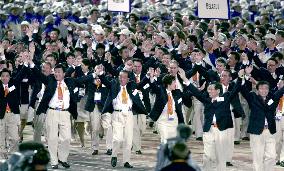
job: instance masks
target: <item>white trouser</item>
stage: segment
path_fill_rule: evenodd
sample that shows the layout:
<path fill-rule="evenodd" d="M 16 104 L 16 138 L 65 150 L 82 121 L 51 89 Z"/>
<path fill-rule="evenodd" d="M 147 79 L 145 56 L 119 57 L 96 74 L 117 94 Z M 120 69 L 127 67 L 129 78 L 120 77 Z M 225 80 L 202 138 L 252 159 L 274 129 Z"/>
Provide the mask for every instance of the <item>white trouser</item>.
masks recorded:
<path fill-rule="evenodd" d="M 249 134 L 247 133 L 248 123 L 249 123 L 250 111 L 248 104 L 244 97 L 242 95 L 238 96 L 240 97 L 240 101 L 242 106 L 245 113 L 245 117 L 242 121 L 241 132 L 241 138 L 245 137 L 249 137 Z"/>
<path fill-rule="evenodd" d="M 21 104 L 20 107 L 20 119 L 23 119 L 28 120 L 28 106 L 30 105 L 26 104 Z"/>
<path fill-rule="evenodd" d="M 5 115 L 3 119 L 0 119 L 0 159 L 4 159 L 4 157 L 9 153 L 7 152 L 12 152 L 16 151 L 19 139 L 18 127 L 20 122 L 20 115 L 11 113 L 5 113 Z M 9 145 L 9 150 L 5 147 L 8 145 Z"/>
<path fill-rule="evenodd" d="M 277 155 L 276 159 L 280 161 L 284 161 L 284 145 L 283 141 L 284 135 L 284 117 L 280 118 L 282 119 L 276 121 L 276 129 L 277 131 L 274 136 L 275 136 L 276 144 L 276 151 Z"/>
<path fill-rule="evenodd" d="M 48 109 L 47 111 L 46 122 L 47 139 L 48 143 L 48 149 L 50 154 L 51 164 L 51 165 L 55 165 L 58 164 L 58 160 L 63 161 L 61 162 L 66 162 L 69 154 L 70 149 L 71 133 L 71 126 L 70 113 L 67 111 L 60 111 Z"/>
<path fill-rule="evenodd" d="M 276 147 L 275 139 L 273 135 L 269 132 L 269 129 L 264 129 L 262 133 L 260 135 L 250 134 L 250 145 L 252 152 L 253 161 L 254 169 L 256 171 L 273 171 L 274 169 L 276 154 L 275 145 Z"/>
<path fill-rule="evenodd" d="M 210 130 L 208 132 L 204 132 L 203 134 L 204 152 L 203 159 L 204 171 L 212 171 L 214 161 L 216 161 L 217 167 L 217 171 L 225 171 L 226 169 L 226 158 L 225 151 L 228 150 L 224 148 L 225 146 L 227 135 L 227 130 L 221 131 L 216 127 L 211 126 Z"/>
<path fill-rule="evenodd" d="M 202 103 L 194 97 L 193 100 L 193 108 L 194 112 L 193 119 L 193 123 L 196 137 L 199 138 L 197 137 L 202 137 L 203 133 L 203 117 L 204 107 Z"/>
<path fill-rule="evenodd" d="M 228 129 L 224 131 L 226 131 L 225 144 L 226 147 L 224 148 L 227 149 L 226 152 L 226 162 L 232 162 L 233 153 L 234 149 L 234 133 L 235 129 L 233 128 L 228 128 Z"/>
<path fill-rule="evenodd" d="M 162 123 L 157 123 L 157 128 L 161 138 L 161 143 L 165 144 L 167 141 L 167 139 L 176 137 L 177 135 L 177 125 L 169 126 L 171 125 L 166 125 Z"/>
<path fill-rule="evenodd" d="M 139 115 L 134 115 L 133 117 L 134 121 L 133 130 L 133 149 L 134 151 L 138 151 L 141 150 L 141 138 L 143 133 L 145 132 L 146 128 L 146 115 L 142 114 L 137 114 Z"/>
<path fill-rule="evenodd" d="M 184 119 L 184 123 L 187 124 L 188 124 L 189 120 L 190 120 L 191 108 L 189 108 L 185 105 L 183 103 L 182 107 L 182 111 Z"/>
<path fill-rule="evenodd" d="M 241 134 L 240 125 L 241 127 L 241 122 L 242 118 L 241 117 L 239 118 L 234 118 L 235 123 L 234 128 L 235 129 L 234 132 L 235 130 L 234 137 L 234 141 L 240 141 Z"/>
<path fill-rule="evenodd" d="M 133 115 L 132 111 L 124 112 L 126 113 L 114 111 L 112 115 L 112 119 L 113 139 L 113 146 L 112 157 L 117 157 L 118 151 L 120 149 L 120 145 L 122 141 L 123 143 L 123 163 L 128 162 L 130 162 L 131 149 L 132 145 L 133 135 Z"/>
<path fill-rule="evenodd" d="M 106 131 L 106 145 L 107 149 L 112 149 L 112 134 L 111 119 L 111 115 L 110 113 L 106 113 L 102 115 L 101 112 L 99 112 L 97 105 L 96 105 L 93 112 L 90 112 L 89 114 L 91 126 L 91 145 L 93 150 L 98 150 L 99 146 L 99 136 L 101 125 Z"/>
<path fill-rule="evenodd" d="M 39 142 L 41 142 L 41 137 L 44 132 L 44 135 L 46 135 L 46 134 L 44 130 L 44 126 L 46 118 L 46 114 L 43 113 L 39 115 L 35 115 L 34 118 L 34 141 Z"/>

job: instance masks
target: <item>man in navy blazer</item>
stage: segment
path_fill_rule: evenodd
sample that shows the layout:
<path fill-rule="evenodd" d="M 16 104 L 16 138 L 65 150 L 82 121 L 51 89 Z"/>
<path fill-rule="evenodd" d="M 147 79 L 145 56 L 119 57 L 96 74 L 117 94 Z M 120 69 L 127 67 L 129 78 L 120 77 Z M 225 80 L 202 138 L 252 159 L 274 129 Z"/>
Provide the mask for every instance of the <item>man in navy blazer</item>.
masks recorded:
<path fill-rule="evenodd" d="M 246 81 L 245 85 L 241 92 L 247 101 L 251 110 L 247 132 L 250 134 L 250 144 L 252 151 L 253 163 L 255 170 L 261 170 L 270 171 L 274 170 L 275 161 L 276 157 L 276 144 L 274 135 L 272 135 L 276 133 L 276 127 L 275 114 L 278 103 L 280 99 L 284 93 L 284 87 L 283 87 L 274 93 L 270 92 L 270 84 L 266 81 L 259 81 L 256 85 L 257 92 L 250 91 L 252 86 L 250 82 Z M 249 75 L 253 69 L 251 65 L 246 71 L 246 74 Z"/>
<path fill-rule="evenodd" d="M 210 83 L 207 89 L 209 96 L 208 97 L 201 93 L 196 87 L 191 84 L 189 84 L 188 88 L 197 99 L 204 104 L 204 124 L 203 128 L 204 134 L 203 133 L 204 151 L 204 157 L 203 161 L 204 165 L 204 170 L 207 171 L 212 170 L 212 165 L 215 158 L 217 158 L 217 170 L 220 171 L 226 170 L 226 157 L 224 149 L 226 141 L 227 131 L 229 128 L 233 128 L 233 123 L 230 106 L 232 99 L 236 96 L 240 89 L 241 83 L 241 79 L 239 78 L 235 86 L 231 92 L 227 91 L 225 94 L 221 94 L 222 89 L 222 85 L 218 82 L 214 82 Z M 239 77 L 244 77 L 244 70 L 239 70 Z"/>
<path fill-rule="evenodd" d="M 120 147 L 120 143 L 123 142 L 124 149 L 123 150 L 123 162 L 125 168 L 134 168 L 130 163 L 130 157 L 132 144 L 133 134 L 133 113 L 148 114 L 139 96 L 138 90 L 145 86 L 145 81 L 142 80 L 138 85 L 132 81 L 129 82 L 129 72 L 124 70 L 120 71 L 118 79 L 114 79 L 110 81 L 106 79 L 102 72 L 98 70 L 96 73 L 100 77 L 101 83 L 105 85 L 110 91 L 106 100 L 102 113 L 112 113 L 113 140 L 113 148 L 111 162 L 111 166 L 115 167 L 117 163 L 117 154 Z"/>
<path fill-rule="evenodd" d="M 46 126 L 47 136 L 48 148 L 50 155 L 52 168 L 57 170 L 59 162 L 64 168 L 68 168 L 71 166 L 66 162 L 69 154 L 71 137 L 71 126 L 70 113 L 75 120 L 78 116 L 77 105 L 77 97 L 75 94 L 75 88 L 83 83 L 88 82 L 93 80 L 94 76 L 90 75 L 75 79 L 73 78 L 64 78 L 65 69 L 63 65 L 59 64 L 55 67 L 54 71 L 54 75 L 47 76 L 43 74 L 36 68 L 34 66 L 33 62 L 29 60 L 30 67 L 39 80 L 40 79 L 45 86 L 46 87 L 43 94 L 42 99 L 37 109 L 36 114 L 38 115 L 46 112 Z M 58 141 L 60 136 L 60 142 Z"/>
<path fill-rule="evenodd" d="M 185 94 L 190 92 L 186 91 L 183 91 L 183 94 L 180 89 L 176 89 L 176 77 L 169 74 L 164 76 L 162 80 L 162 85 L 155 81 L 154 74 L 154 69 L 150 68 L 149 70 L 150 76 L 150 87 L 157 97 L 154 103 L 154 105 L 149 115 L 152 120 L 156 122 L 159 133 L 161 137 L 161 143 L 166 143 L 166 140 L 176 136 L 176 128 L 180 123 L 184 123 L 184 120 L 182 110 L 182 98 Z"/>
<path fill-rule="evenodd" d="M 1 77 L 0 84 L 0 159 L 7 159 L 8 152 L 8 148 L 10 148 L 10 152 L 16 151 L 18 143 L 19 137 L 18 130 L 18 126 L 20 122 L 20 113 L 19 104 L 17 100 L 18 96 L 16 89 L 17 89 L 21 82 L 23 78 L 24 72 L 20 71 L 20 72 L 17 76 L 13 78 L 11 77 L 11 73 L 8 69 L 4 68 L 0 73 Z M 6 147 L 7 144 L 9 144 L 9 147 Z M 9 143 L 5 142 L 9 140 Z"/>

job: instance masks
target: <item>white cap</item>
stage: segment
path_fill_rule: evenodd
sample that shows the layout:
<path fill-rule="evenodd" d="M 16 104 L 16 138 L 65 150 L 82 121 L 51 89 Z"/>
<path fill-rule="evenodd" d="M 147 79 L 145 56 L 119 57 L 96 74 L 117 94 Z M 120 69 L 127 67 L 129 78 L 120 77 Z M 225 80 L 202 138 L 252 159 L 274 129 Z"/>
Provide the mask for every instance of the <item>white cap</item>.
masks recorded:
<path fill-rule="evenodd" d="M 29 22 L 27 21 L 23 21 L 22 20 L 21 25 L 29 25 Z"/>
<path fill-rule="evenodd" d="M 105 31 L 101 28 L 97 28 L 94 30 L 95 34 L 101 35 L 105 35 Z"/>
<path fill-rule="evenodd" d="M 169 38 L 167 34 L 168 33 L 163 32 L 159 32 L 161 33 L 158 33 L 158 35 L 165 39 L 168 39 Z"/>
<path fill-rule="evenodd" d="M 227 39 L 227 36 L 223 33 L 219 33 L 218 36 L 217 41 L 222 44 L 224 44 Z"/>
<path fill-rule="evenodd" d="M 123 29 L 117 34 L 121 35 L 122 34 L 128 36 L 134 33 L 132 33 L 132 32 L 127 29 Z"/>
<path fill-rule="evenodd" d="M 271 39 L 276 40 L 276 36 L 274 34 L 268 33 L 267 35 L 266 33 L 265 39 Z"/>
<path fill-rule="evenodd" d="M 247 42 L 249 40 L 248 36 L 246 34 L 242 33 L 243 34 L 238 34 L 238 36 L 242 36 Z"/>

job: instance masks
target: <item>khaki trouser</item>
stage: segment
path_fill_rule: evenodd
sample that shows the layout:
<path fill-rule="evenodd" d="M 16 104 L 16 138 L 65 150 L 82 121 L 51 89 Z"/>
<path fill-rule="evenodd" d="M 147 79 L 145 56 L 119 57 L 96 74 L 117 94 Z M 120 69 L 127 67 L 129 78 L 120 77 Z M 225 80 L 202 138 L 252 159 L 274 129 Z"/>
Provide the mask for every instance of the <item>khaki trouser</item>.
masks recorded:
<path fill-rule="evenodd" d="M 99 136 L 101 125 L 106 131 L 106 145 L 107 149 L 112 149 L 112 134 L 111 119 L 111 115 L 110 113 L 106 113 L 102 115 L 101 112 L 99 112 L 97 105 L 96 105 L 93 112 L 90 112 L 89 114 L 91 126 L 91 139 L 92 149 L 94 150 L 98 150 L 99 146 Z"/>
<path fill-rule="evenodd" d="M 204 171 L 212 171 L 214 161 L 217 165 L 217 171 L 225 171 L 226 169 L 226 158 L 225 151 L 228 150 L 224 148 L 225 146 L 226 141 L 227 137 L 227 130 L 221 131 L 216 127 L 211 126 L 210 130 L 208 132 L 204 132 L 203 134 L 204 152 L 203 159 Z"/>
<path fill-rule="evenodd" d="M 245 113 L 245 117 L 242 121 L 241 132 L 241 138 L 245 137 L 249 137 L 249 134 L 247 133 L 248 123 L 249 123 L 250 111 L 248 104 L 244 97 L 241 95 L 239 95 L 241 104 Z"/>
<path fill-rule="evenodd" d="M 193 109 L 194 113 L 193 117 L 193 121 L 192 123 L 194 127 L 196 138 L 201 137 L 202 137 L 203 133 L 203 128 L 204 116 L 203 112 L 204 114 L 204 105 L 198 100 L 194 97 L 193 100 Z"/>
<path fill-rule="evenodd" d="M 137 114 L 139 115 L 134 115 L 133 117 L 134 121 L 133 138 L 133 149 L 134 151 L 138 151 L 141 150 L 141 137 L 144 132 L 145 132 L 146 128 L 146 115 L 142 114 Z"/>
<path fill-rule="evenodd" d="M 284 161 L 284 142 L 283 144 L 284 138 L 284 117 L 280 118 L 282 119 L 276 121 L 276 128 L 277 132 L 275 133 L 276 147 L 276 151 L 277 155 L 276 159 L 280 161 Z"/>
<path fill-rule="evenodd" d="M 176 137 L 177 135 L 177 126 L 179 125 L 171 125 L 173 126 L 162 124 L 164 123 L 157 123 L 158 132 L 159 132 L 161 139 L 161 143 L 165 144 L 167 141 L 167 139 Z"/>
<path fill-rule="evenodd" d="M 55 165 L 58 164 L 58 160 L 63 161 L 61 162 L 66 162 L 69 154 L 70 149 L 71 133 L 71 126 L 70 113 L 67 111 L 60 111 L 49 109 L 47 110 L 46 121 L 46 129 L 47 133 L 48 149 L 50 154 L 51 164 L 51 165 Z"/>
<path fill-rule="evenodd" d="M 126 113 L 114 111 L 112 115 L 112 119 L 113 139 L 113 146 L 112 157 L 117 157 L 118 151 L 120 149 L 120 145 L 122 141 L 123 143 L 123 163 L 128 162 L 130 162 L 131 149 L 132 145 L 133 135 L 133 115 L 132 111 L 124 112 Z"/>
<path fill-rule="evenodd" d="M 235 123 L 234 128 L 235 126 L 234 130 L 235 129 L 234 137 L 234 141 L 240 141 L 241 134 L 240 125 L 241 127 L 241 122 L 242 118 L 234 118 Z"/>
<path fill-rule="evenodd" d="M 0 119 L 0 159 L 4 159 L 7 158 L 7 153 L 16 152 L 19 139 L 19 134 L 18 132 L 20 120 L 20 115 L 18 114 L 9 113 L 5 113 L 5 115 L 3 119 Z M 8 146 L 9 148 L 6 147 Z"/>
<path fill-rule="evenodd" d="M 273 135 L 269 132 L 269 129 L 264 129 L 262 133 L 260 135 L 250 134 L 250 145 L 252 152 L 253 161 L 254 169 L 256 171 L 273 171 L 274 169 L 276 154 L 275 145 L 276 147 L 275 139 Z"/>

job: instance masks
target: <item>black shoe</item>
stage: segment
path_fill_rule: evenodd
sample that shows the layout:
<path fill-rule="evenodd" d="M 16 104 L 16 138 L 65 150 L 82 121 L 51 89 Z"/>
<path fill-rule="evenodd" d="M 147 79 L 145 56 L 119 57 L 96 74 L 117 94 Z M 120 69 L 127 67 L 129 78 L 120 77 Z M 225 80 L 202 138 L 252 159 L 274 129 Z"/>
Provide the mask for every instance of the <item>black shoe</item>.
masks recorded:
<path fill-rule="evenodd" d="M 93 155 L 98 155 L 98 150 L 94 150 L 92 154 Z"/>
<path fill-rule="evenodd" d="M 149 127 L 152 128 L 153 128 L 154 122 L 149 122 Z"/>
<path fill-rule="evenodd" d="M 26 125 L 33 125 L 33 122 L 27 122 Z"/>
<path fill-rule="evenodd" d="M 158 133 L 156 130 L 152 132 L 155 134 L 159 134 Z"/>
<path fill-rule="evenodd" d="M 278 160 L 276 163 L 276 165 L 280 165 L 280 161 Z"/>
<path fill-rule="evenodd" d="M 243 137 L 242 140 L 249 141 L 250 140 L 249 137 Z"/>
<path fill-rule="evenodd" d="M 99 134 L 99 138 L 102 139 L 103 139 L 104 135 L 103 134 Z"/>
<path fill-rule="evenodd" d="M 226 162 L 226 166 L 232 166 L 234 165 L 230 162 Z"/>
<path fill-rule="evenodd" d="M 203 138 L 201 137 L 196 138 L 197 141 L 203 141 Z"/>
<path fill-rule="evenodd" d="M 132 164 L 131 166 L 127 161 L 124 165 L 125 168 L 133 168 Z"/>
<path fill-rule="evenodd" d="M 111 159 L 111 163 L 112 167 L 116 167 L 117 161 L 117 157 L 112 157 Z"/>
<path fill-rule="evenodd" d="M 234 141 L 235 146 L 236 145 L 239 145 L 240 143 L 240 141 Z"/>
<path fill-rule="evenodd" d="M 139 150 L 135 152 L 136 154 L 141 155 L 142 155 L 142 154 L 141 150 Z"/>
<path fill-rule="evenodd" d="M 107 152 L 104 154 L 108 155 L 112 155 L 112 149 L 107 149 Z"/>
<path fill-rule="evenodd" d="M 58 165 L 51 165 L 51 168 L 54 169 L 58 169 Z"/>
<path fill-rule="evenodd" d="M 281 167 L 284 167 L 284 161 L 281 161 L 280 164 Z"/>
<path fill-rule="evenodd" d="M 59 160 L 57 161 L 65 168 L 70 168 L 70 166 L 67 162 L 63 162 Z"/>

